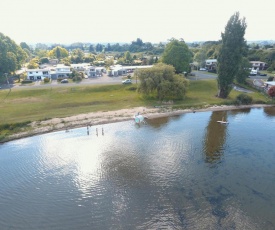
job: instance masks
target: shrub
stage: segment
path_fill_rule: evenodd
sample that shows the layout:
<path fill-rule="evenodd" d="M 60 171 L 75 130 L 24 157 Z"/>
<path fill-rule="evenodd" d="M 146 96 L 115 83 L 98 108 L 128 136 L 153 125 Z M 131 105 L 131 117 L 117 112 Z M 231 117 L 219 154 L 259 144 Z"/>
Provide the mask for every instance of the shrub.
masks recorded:
<path fill-rule="evenodd" d="M 24 84 L 28 84 L 34 82 L 31 80 L 24 80 L 20 83 Z"/>
<path fill-rule="evenodd" d="M 274 77 L 270 76 L 269 76 L 267 80 L 268 81 L 273 81 Z"/>
<path fill-rule="evenodd" d="M 236 98 L 236 101 L 235 101 L 237 105 L 242 105 L 240 104 L 246 105 L 251 104 L 253 99 L 252 98 L 252 97 L 246 94 L 242 93 L 243 94 L 239 94 Z"/>
<path fill-rule="evenodd" d="M 82 79 L 82 77 L 80 76 L 75 76 L 74 78 L 73 76 L 73 81 L 76 82 L 83 80 Z"/>
<path fill-rule="evenodd" d="M 137 89 L 137 87 L 135 86 L 131 86 L 127 88 L 127 90 L 132 91 L 136 91 Z"/>
<path fill-rule="evenodd" d="M 44 77 L 44 83 L 49 83 L 50 81 L 50 79 L 46 77 L 45 79 Z"/>
<path fill-rule="evenodd" d="M 267 72 L 272 73 L 273 69 L 272 67 L 268 67 L 270 68 L 267 68 L 266 72 L 267 70 Z"/>

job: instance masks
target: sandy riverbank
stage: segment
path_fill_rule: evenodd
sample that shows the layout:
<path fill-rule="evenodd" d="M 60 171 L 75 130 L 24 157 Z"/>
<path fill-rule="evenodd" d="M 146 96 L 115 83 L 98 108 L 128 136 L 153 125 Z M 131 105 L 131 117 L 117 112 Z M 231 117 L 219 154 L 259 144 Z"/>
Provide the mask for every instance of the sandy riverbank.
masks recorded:
<path fill-rule="evenodd" d="M 139 112 L 141 114 L 151 119 L 161 117 L 171 116 L 194 112 L 215 111 L 229 110 L 247 108 L 252 108 L 271 107 L 271 105 L 253 105 L 231 106 L 213 106 L 201 109 L 195 109 L 173 110 L 163 107 L 159 108 L 155 108 L 137 107 L 129 109 L 123 109 L 115 111 L 97 112 L 81 114 L 73 116 L 62 118 L 55 118 L 43 121 L 35 121 L 31 123 L 31 129 L 27 131 L 23 131 L 13 135 L 9 136 L 5 141 L 9 141 L 30 136 L 51 132 L 56 131 L 70 129 L 79 127 L 90 126 L 101 124 L 105 124 L 110 123 L 124 121 L 133 119 L 133 115 Z"/>

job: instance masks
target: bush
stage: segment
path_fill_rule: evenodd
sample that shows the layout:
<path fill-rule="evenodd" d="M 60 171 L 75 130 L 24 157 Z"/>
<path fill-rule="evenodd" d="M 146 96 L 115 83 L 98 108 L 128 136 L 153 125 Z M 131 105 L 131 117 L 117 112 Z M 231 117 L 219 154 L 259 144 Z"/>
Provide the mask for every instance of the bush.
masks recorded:
<path fill-rule="evenodd" d="M 44 77 L 44 83 L 49 83 L 50 81 L 50 79 L 46 77 L 45 79 Z"/>
<path fill-rule="evenodd" d="M 28 84 L 34 82 L 31 80 L 24 80 L 20 83 L 24 84 Z"/>
<path fill-rule="evenodd" d="M 137 89 L 137 87 L 135 86 L 131 86 L 127 88 L 127 90 L 132 91 L 136 91 Z"/>
<path fill-rule="evenodd" d="M 272 73 L 273 69 L 272 67 L 268 67 L 270 68 L 267 68 L 266 72 L 267 70 L 267 72 Z"/>
<path fill-rule="evenodd" d="M 274 77 L 270 76 L 269 76 L 267 80 L 268 81 L 273 81 Z"/>
<path fill-rule="evenodd" d="M 243 94 L 239 94 L 236 98 L 236 101 L 235 101 L 237 105 L 247 105 L 252 103 L 253 98 L 250 96 L 246 94 L 242 93 Z"/>
<path fill-rule="evenodd" d="M 74 78 L 73 76 L 73 81 L 76 82 L 78 82 L 82 80 L 82 77 L 80 76 L 75 76 Z"/>

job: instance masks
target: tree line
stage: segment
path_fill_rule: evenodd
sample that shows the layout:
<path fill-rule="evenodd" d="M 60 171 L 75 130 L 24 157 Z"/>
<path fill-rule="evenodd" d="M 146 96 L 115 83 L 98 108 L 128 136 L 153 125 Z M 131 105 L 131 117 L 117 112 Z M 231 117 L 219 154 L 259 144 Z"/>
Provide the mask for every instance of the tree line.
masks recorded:
<path fill-rule="evenodd" d="M 187 85 L 178 80 L 178 74 L 191 72 L 190 63 L 197 62 L 198 67 L 204 65 L 205 60 L 211 58 L 218 60 L 217 70 L 218 76 L 217 80 L 218 86 L 218 90 L 217 97 L 226 98 L 231 91 L 233 80 L 243 83 L 248 75 L 249 61 L 256 60 L 267 62 L 271 69 L 274 70 L 275 64 L 275 52 L 274 45 L 262 47 L 248 44 L 244 37 L 247 25 L 244 18 L 241 19 L 238 12 L 231 16 L 219 41 L 210 41 L 199 44 L 187 44 L 184 40 L 170 39 L 168 43 L 164 45 L 160 43 L 156 47 L 150 43 L 145 43 L 139 38 L 129 44 L 109 44 L 105 45 L 97 44 L 96 46 L 79 43 L 74 43 L 66 48 L 62 45 L 54 46 L 50 50 L 41 44 L 38 44 L 34 50 L 23 41 L 19 46 L 9 38 L 1 34 L 0 39 L 0 74 L 6 72 L 13 72 L 25 61 L 29 58 L 29 68 L 35 68 L 39 64 L 48 62 L 50 58 L 56 58 L 65 64 L 85 62 L 96 63 L 102 61 L 107 65 L 113 64 L 113 60 L 105 60 L 105 53 L 108 51 L 121 51 L 116 57 L 117 63 L 126 64 L 132 64 L 137 57 L 135 53 L 132 57 L 132 53 L 141 52 L 149 53 L 160 52 L 160 58 L 152 58 L 147 64 L 164 63 L 156 66 L 164 72 L 161 76 L 159 70 L 153 67 L 154 73 L 150 70 L 140 71 L 136 74 L 141 80 L 139 91 L 145 93 L 151 93 L 156 92 L 158 98 L 162 99 L 165 91 L 169 97 L 181 99 L 185 96 L 179 93 L 174 94 L 169 91 L 179 92 L 180 88 L 184 93 Z M 175 88 L 176 83 L 182 87 Z M 172 65 L 173 69 L 167 67 Z"/>

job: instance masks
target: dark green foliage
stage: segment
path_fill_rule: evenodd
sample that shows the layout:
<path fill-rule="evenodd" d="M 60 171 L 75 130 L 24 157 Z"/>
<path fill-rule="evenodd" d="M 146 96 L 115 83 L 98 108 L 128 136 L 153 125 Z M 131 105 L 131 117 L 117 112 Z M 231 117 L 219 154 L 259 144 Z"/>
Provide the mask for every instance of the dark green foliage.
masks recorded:
<path fill-rule="evenodd" d="M 231 17 L 226 26 L 225 31 L 222 35 L 222 44 L 220 52 L 218 56 L 218 79 L 217 77 L 219 91 L 218 96 L 222 98 L 226 98 L 232 89 L 231 86 L 235 77 L 238 72 L 244 51 L 245 53 L 246 43 L 244 37 L 246 26 L 245 19 L 239 19 L 239 13 L 237 12 Z"/>
<path fill-rule="evenodd" d="M 20 83 L 24 84 L 28 84 L 34 82 L 31 80 L 24 80 Z"/>
<path fill-rule="evenodd" d="M 17 128 L 21 128 L 26 126 L 27 125 L 31 123 L 31 121 L 25 121 L 27 122 L 16 123 L 10 124 L 6 124 L 0 125 L 0 131 L 7 130 L 13 130 Z"/>
<path fill-rule="evenodd" d="M 43 57 L 41 58 L 40 59 L 40 63 L 43 64 L 49 63 L 49 58 L 47 57 Z"/>
<path fill-rule="evenodd" d="M 6 137 L 12 133 L 16 133 L 19 130 L 28 126 L 31 122 L 32 121 L 25 121 L 27 122 L 14 123 L 8 124 L 4 124 L 0 125 L 0 141 L 4 140 Z"/>
<path fill-rule="evenodd" d="M 270 67 L 268 69 L 267 67 L 267 72 L 270 73 L 272 73 L 273 69 L 274 68 Z"/>
<path fill-rule="evenodd" d="M 185 43 L 184 41 L 180 41 L 175 39 L 172 39 L 166 46 L 164 52 L 162 56 L 162 62 L 167 64 L 170 65 L 174 66 L 176 73 L 180 73 L 187 72 L 189 71 L 189 67 L 191 60 L 192 55 L 188 47 Z"/>
<path fill-rule="evenodd" d="M 250 96 L 246 94 L 242 93 L 243 94 L 239 94 L 236 98 L 236 104 L 239 105 L 247 105 L 252 103 L 253 98 Z"/>
<path fill-rule="evenodd" d="M 78 76 L 73 77 L 73 81 L 76 82 L 82 81 L 82 77 L 80 75 Z"/>
<path fill-rule="evenodd" d="M 132 91 L 136 91 L 137 89 L 137 87 L 135 86 L 134 86 L 127 87 L 127 90 Z"/>
<path fill-rule="evenodd" d="M 270 76 L 269 76 L 267 80 L 268 81 L 273 81 L 274 77 Z"/>
<path fill-rule="evenodd" d="M 249 75 L 249 70 L 250 64 L 247 58 L 243 57 L 240 63 L 238 71 L 236 74 L 236 78 L 237 82 L 243 84 L 245 83 L 247 78 Z"/>

